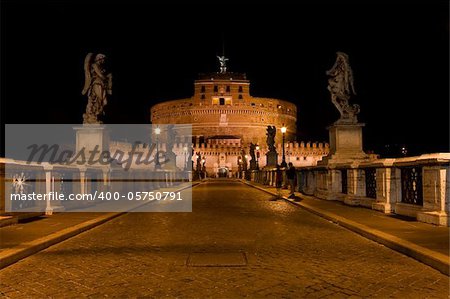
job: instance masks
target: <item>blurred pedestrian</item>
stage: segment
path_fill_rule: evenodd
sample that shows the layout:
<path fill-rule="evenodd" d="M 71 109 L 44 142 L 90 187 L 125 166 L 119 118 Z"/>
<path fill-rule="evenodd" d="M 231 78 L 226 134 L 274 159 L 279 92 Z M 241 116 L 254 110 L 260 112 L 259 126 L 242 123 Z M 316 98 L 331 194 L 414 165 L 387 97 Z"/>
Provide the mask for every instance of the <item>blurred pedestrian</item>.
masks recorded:
<path fill-rule="evenodd" d="M 296 174 L 296 172 L 295 167 L 294 167 L 292 162 L 289 162 L 288 167 L 289 165 L 288 171 L 287 169 L 286 174 L 290 188 L 290 194 L 289 196 L 290 198 L 295 196 L 294 192 L 295 192 Z"/>
<path fill-rule="evenodd" d="M 282 198 L 282 192 L 281 194 L 283 178 L 283 174 L 279 165 L 277 165 L 276 168 L 276 174 L 275 178 L 276 180 L 277 198 Z"/>

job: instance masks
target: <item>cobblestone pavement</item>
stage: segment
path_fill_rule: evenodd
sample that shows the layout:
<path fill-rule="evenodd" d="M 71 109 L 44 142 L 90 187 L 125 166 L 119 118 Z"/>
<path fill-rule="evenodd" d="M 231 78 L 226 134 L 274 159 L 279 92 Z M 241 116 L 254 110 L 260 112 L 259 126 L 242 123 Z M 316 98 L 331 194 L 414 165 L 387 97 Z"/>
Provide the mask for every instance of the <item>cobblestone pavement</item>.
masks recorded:
<path fill-rule="evenodd" d="M 269 201 L 270 195 L 237 182 L 227 181 L 212 181 L 193 188 L 193 213 L 130 213 L 52 247 L 0 271 L 0 288 L 2 295 L 9 297 L 67 297 L 71 298 L 126 297 L 235 298 L 240 297 L 261 298 L 319 298 L 323 297 L 340 298 L 378 297 L 413 298 L 449 298 L 449 278 L 435 270 L 414 260 L 368 240 L 283 201 Z M 237 265 L 243 261 L 235 258 L 241 252 L 246 254 L 247 266 L 195 267 L 201 264 L 222 264 Z"/>

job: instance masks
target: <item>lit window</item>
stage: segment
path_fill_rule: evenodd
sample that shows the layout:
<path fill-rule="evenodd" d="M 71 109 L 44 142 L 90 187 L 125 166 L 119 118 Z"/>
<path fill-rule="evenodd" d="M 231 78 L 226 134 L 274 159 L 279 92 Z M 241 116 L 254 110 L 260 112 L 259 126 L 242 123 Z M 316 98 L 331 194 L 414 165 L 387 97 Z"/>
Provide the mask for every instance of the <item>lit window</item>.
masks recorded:
<path fill-rule="evenodd" d="M 283 107 L 281 105 L 277 105 L 277 108 L 280 109 Z"/>

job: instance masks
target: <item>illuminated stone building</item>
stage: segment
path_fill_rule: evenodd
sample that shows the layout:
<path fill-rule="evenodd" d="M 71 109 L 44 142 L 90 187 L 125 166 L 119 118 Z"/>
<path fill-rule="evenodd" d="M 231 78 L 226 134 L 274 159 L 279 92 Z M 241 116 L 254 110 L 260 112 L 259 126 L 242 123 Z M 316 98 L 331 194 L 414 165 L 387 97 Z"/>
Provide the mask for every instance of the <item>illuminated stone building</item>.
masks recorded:
<path fill-rule="evenodd" d="M 151 121 L 153 125 L 164 124 L 192 124 L 192 136 L 178 136 L 179 144 L 177 148 L 181 148 L 185 138 L 192 138 L 195 153 L 200 155 L 210 176 L 221 174 L 229 176 L 244 167 L 239 163 L 245 163 L 245 155 L 249 155 L 246 161 L 250 160 L 249 145 L 253 143 L 259 145 L 259 166 L 263 167 L 266 163 L 265 153 L 268 151 L 266 141 L 267 126 L 273 126 L 277 127 L 276 142 L 279 155 L 278 163 L 281 163 L 282 147 L 281 149 L 282 135 L 279 129 L 284 125 L 287 129 L 285 136 L 286 144 L 286 161 L 290 160 L 295 165 L 315 165 L 318 160 L 328 153 L 328 145 L 317 143 L 295 143 L 297 109 L 296 105 L 288 101 L 272 98 L 256 97 L 250 96 L 250 83 L 245 74 L 229 72 L 224 69 L 217 73 L 201 74 L 194 83 L 194 93 L 193 97 L 162 102 L 151 107 Z"/>

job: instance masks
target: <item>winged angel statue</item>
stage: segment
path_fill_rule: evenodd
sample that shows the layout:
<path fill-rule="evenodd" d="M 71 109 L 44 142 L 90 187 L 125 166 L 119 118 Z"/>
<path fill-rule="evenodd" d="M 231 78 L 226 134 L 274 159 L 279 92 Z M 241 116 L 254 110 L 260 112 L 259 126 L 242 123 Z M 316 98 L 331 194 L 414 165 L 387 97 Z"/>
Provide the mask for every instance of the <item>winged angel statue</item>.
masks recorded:
<path fill-rule="evenodd" d="M 84 61 L 85 79 L 84 87 L 82 91 L 82 95 L 87 95 L 88 101 L 86 108 L 86 111 L 83 115 L 83 124 L 100 124 L 103 122 L 99 120 L 99 115 L 104 115 L 104 108 L 107 103 L 108 95 L 112 95 L 112 73 L 107 74 L 104 65 L 106 56 L 103 54 L 97 54 L 94 58 L 94 53 L 88 53 Z"/>
<path fill-rule="evenodd" d="M 331 69 L 325 73 L 330 77 L 328 81 L 328 89 L 331 95 L 331 99 L 333 103 L 339 111 L 341 115 L 340 119 L 336 123 L 348 123 L 352 124 L 357 123 L 357 115 L 360 111 L 360 108 L 358 104 L 350 105 L 348 100 L 350 99 L 351 95 L 356 95 L 353 82 L 353 74 L 349 62 L 348 55 L 342 52 L 337 52 L 337 58 L 335 63 Z"/>
<path fill-rule="evenodd" d="M 218 60 L 219 58 L 220 68 L 220 73 L 222 74 L 227 72 L 227 68 L 226 63 L 229 59 L 224 56 L 217 56 Z"/>
<path fill-rule="evenodd" d="M 276 152 L 275 143 L 276 127 L 274 126 L 267 126 L 267 134 L 266 132 L 267 139 L 267 143 L 268 147 L 271 152 Z"/>

